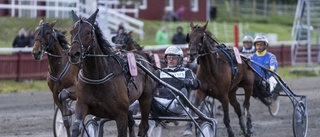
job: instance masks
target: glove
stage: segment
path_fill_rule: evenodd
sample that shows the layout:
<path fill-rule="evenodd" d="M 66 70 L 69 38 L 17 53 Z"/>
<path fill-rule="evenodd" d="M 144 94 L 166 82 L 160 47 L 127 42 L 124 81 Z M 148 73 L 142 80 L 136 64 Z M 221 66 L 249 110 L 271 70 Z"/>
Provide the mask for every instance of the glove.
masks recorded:
<path fill-rule="evenodd" d="M 188 85 L 192 82 L 188 79 L 184 79 L 183 82 L 185 85 Z"/>

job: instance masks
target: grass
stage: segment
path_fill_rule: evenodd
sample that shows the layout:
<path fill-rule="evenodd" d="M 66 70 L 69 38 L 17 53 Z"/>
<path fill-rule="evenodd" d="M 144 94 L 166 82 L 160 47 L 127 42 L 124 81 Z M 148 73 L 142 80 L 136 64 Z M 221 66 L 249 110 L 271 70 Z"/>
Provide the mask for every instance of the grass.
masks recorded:
<path fill-rule="evenodd" d="M 0 85 L 0 93 L 10 93 L 17 92 L 34 91 L 40 91 L 49 90 L 49 89 L 45 80 L 30 80 L 18 82 L 13 80 L 1 80 Z"/>
<path fill-rule="evenodd" d="M 29 29 L 35 29 L 38 25 L 41 18 L 32 18 L 34 19 L 26 18 L 19 18 L 5 17 L 1 17 L 0 20 L 1 24 L 0 31 L 0 47 L 12 47 L 12 42 L 15 37 L 18 33 L 19 27 L 24 27 L 28 30 Z M 291 29 L 292 25 L 288 25 L 288 21 L 282 24 L 269 22 L 256 22 L 248 20 L 247 21 L 243 20 L 245 21 L 241 21 L 242 26 L 243 34 L 264 33 L 274 33 L 278 35 L 278 41 L 289 41 L 291 38 Z M 176 31 L 176 26 L 182 26 L 184 30 L 184 34 L 189 32 L 189 21 L 179 22 L 166 22 L 146 20 L 141 20 L 145 23 L 144 28 L 145 35 L 144 36 L 144 40 L 139 40 L 137 35 L 133 35 L 136 41 L 143 46 L 146 45 L 156 45 L 155 40 L 155 35 L 157 31 L 160 27 L 163 24 L 167 26 L 168 33 L 171 38 Z M 233 42 L 233 28 L 234 22 L 230 22 L 218 21 L 217 22 L 211 21 L 208 26 L 208 30 L 212 31 L 216 36 L 220 42 Z M 70 31 L 72 28 L 73 23 L 71 19 L 58 19 L 58 22 L 55 27 L 56 29 Z M 194 24 L 203 25 L 206 23 L 204 22 L 194 21 Z M 48 18 L 50 19 L 44 19 L 48 22 L 51 22 L 56 19 Z"/>

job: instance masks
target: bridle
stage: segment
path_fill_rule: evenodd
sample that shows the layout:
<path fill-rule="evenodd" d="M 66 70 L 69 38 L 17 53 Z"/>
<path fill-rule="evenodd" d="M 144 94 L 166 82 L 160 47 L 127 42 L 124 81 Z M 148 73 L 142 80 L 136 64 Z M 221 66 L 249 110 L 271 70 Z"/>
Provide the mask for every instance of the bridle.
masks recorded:
<path fill-rule="evenodd" d="M 91 23 L 87 21 L 82 18 L 78 21 L 74 23 L 74 28 L 76 28 L 76 25 L 79 24 L 79 26 L 77 32 L 74 37 L 72 41 L 72 45 L 74 43 L 78 43 L 80 46 L 81 58 L 83 59 L 88 56 L 97 56 L 99 55 L 94 55 L 90 52 L 92 49 L 93 48 L 95 39 L 94 38 L 94 29 L 95 29 L 93 25 L 92 23 L 91 25 Z M 82 42 L 80 34 L 82 26 L 83 26 L 83 23 L 85 23 L 89 25 L 90 25 L 91 29 L 90 31 L 91 37 L 90 36 L 91 40 L 91 44 L 86 47 L 88 48 L 85 48 Z"/>
<path fill-rule="evenodd" d="M 122 33 L 117 35 L 116 38 L 116 39 L 115 43 L 117 47 L 121 47 L 122 49 L 126 49 L 129 43 L 130 43 L 134 40 L 129 36 L 127 36 L 129 35 L 125 33 L 127 32 L 122 32 Z"/>
<path fill-rule="evenodd" d="M 46 42 L 45 44 L 39 39 L 36 37 L 35 41 L 38 41 L 41 45 L 41 51 L 40 49 L 41 55 L 44 55 L 45 53 L 49 55 L 49 56 L 58 57 L 63 57 L 60 55 L 54 54 L 49 52 L 53 47 L 55 43 L 56 41 L 57 43 L 57 34 L 53 28 L 48 24 L 50 23 L 43 23 L 36 29 L 35 36 L 40 35 Z M 50 35 L 51 36 L 47 37 L 44 30 L 48 30 L 50 31 Z"/>
<path fill-rule="evenodd" d="M 189 53 L 190 56 L 197 58 L 203 56 L 205 56 L 216 53 L 218 57 L 220 55 L 216 52 L 220 51 L 220 49 L 215 47 L 213 48 L 215 49 L 213 49 L 208 52 L 206 52 L 203 48 L 205 43 L 206 44 L 210 44 L 207 41 L 208 38 L 212 40 L 214 40 L 211 36 L 204 31 L 205 32 L 201 32 L 199 25 L 198 27 L 197 25 L 194 29 L 193 33 L 196 33 L 193 35 L 195 35 L 189 43 L 189 47 L 190 49 L 190 44 L 195 45 L 196 47 L 196 51 L 198 52 L 191 54 Z M 196 37 L 199 33 L 203 33 L 203 36 L 201 38 L 202 40 L 197 43 L 191 43 L 196 40 L 197 37 Z"/>

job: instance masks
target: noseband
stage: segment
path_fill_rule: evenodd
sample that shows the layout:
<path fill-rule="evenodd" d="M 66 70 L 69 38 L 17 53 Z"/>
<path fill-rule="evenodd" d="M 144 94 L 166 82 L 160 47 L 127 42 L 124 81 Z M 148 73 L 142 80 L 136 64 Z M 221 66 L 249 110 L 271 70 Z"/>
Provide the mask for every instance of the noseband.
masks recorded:
<path fill-rule="evenodd" d="M 85 57 L 90 55 L 90 50 L 92 49 L 94 41 L 94 26 L 89 22 L 85 20 L 81 19 L 75 23 L 74 28 L 75 28 L 78 23 L 79 25 L 79 26 L 76 34 L 74 38 L 73 39 L 72 45 L 74 43 L 78 43 L 81 47 L 80 46 L 81 58 L 85 58 Z M 85 49 L 81 39 L 80 32 L 82 27 L 82 23 L 86 23 L 90 25 L 91 27 L 91 32 L 90 30 L 91 36 L 91 45 L 90 45 Z"/>

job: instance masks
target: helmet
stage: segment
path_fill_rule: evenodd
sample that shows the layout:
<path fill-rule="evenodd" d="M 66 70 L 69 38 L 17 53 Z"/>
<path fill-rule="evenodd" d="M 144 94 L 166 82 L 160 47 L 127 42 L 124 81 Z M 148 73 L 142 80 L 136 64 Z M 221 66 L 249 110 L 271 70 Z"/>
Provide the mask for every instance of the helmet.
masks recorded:
<path fill-rule="evenodd" d="M 253 45 L 254 43 L 254 46 L 256 42 L 265 42 L 265 44 L 267 47 L 269 43 L 267 38 L 266 37 L 262 35 L 259 35 L 255 37 Z"/>
<path fill-rule="evenodd" d="M 253 38 L 250 36 L 246 36 L 243 38 L 243 42 L 251 42 L 252 43 L 253 42 Z"/>
<path fill-rule="evenodd" d="M 183 58 L 183 52 L 181 48 L 177 46 L 170 46 L 165 50 L 165 54 L 164 52 L 165 56 L 166 59 L 166 56 L 170 54 L 171 55 L 177 55 L 181 58 Z"/>

